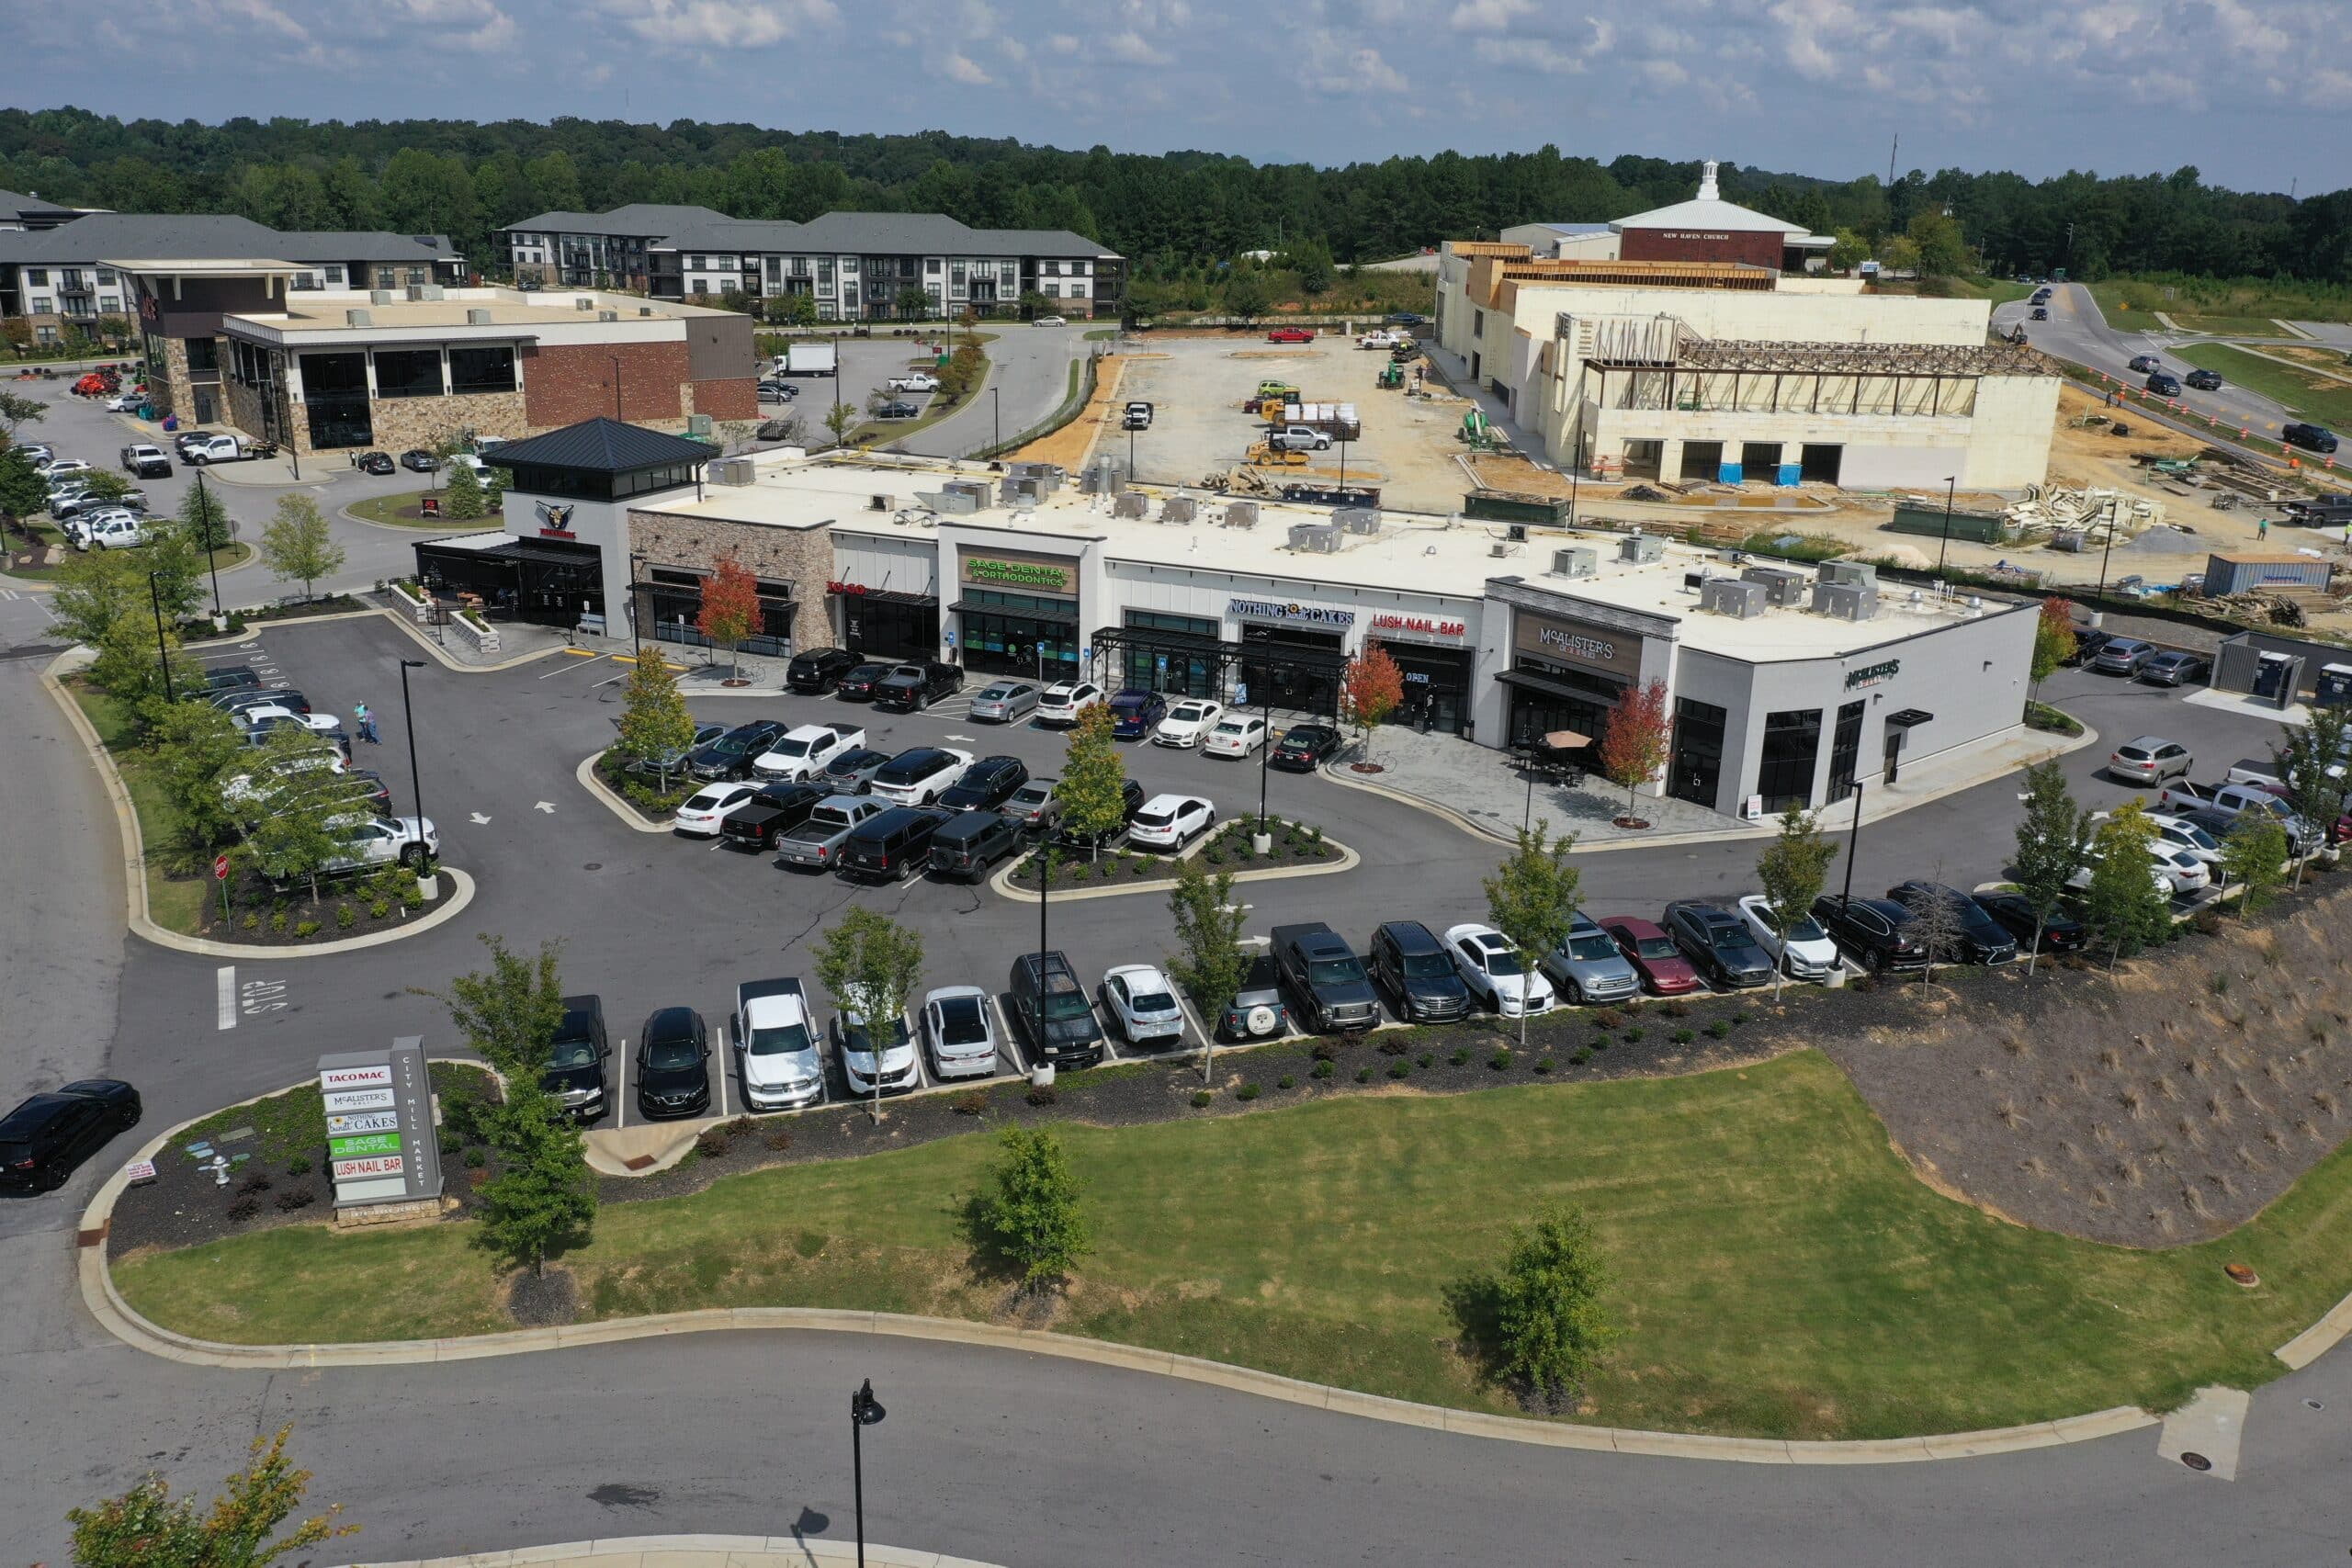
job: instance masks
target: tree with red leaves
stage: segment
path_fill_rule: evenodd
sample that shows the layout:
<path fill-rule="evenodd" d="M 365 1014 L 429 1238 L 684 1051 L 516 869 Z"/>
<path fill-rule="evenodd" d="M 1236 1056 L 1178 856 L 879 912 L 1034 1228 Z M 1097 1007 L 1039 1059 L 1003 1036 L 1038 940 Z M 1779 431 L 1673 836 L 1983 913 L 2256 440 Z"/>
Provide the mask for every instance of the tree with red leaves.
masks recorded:
<path fill-rule="evenodd" d="M 697 628 L 715 645 L 728 649 L 734 660 L 731 681 L 740 681 L 740 644 L 758 624 L 759 609 L 757 585 L 754 578 L 730 552 L 718 558 L 713 575 L 704 582 Z"/>
<path fill-rule="evenodd" d="M 1670 757 L 1672 721 L 1665 682 L 1656 679 L 1628 691 L 1608 719 L 1598 750 L 1605 777 L 1628 790 L 1628 818 L 1633 817 L 1634 791 L 1657 774 Z"/>
<path fill-rule="evenodd" d="M 1385 722 L 1403 701 L 1403 676 L 1400 669 L 1385 649 L 1374 645 L 1348 663 L 1342 677 L 1343 716 L 1362 731 L 1364 761 L 1369 761 L 1370 736 L 1374 728 Z"/>

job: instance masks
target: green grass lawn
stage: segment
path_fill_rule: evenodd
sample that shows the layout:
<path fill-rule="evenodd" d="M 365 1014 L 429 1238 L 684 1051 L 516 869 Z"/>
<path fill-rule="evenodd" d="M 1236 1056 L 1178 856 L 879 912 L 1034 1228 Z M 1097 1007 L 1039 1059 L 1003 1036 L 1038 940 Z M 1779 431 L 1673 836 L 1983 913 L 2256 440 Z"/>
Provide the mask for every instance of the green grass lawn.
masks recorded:
<path fill-rule="evenodd" d="M 2334 427 L 2352 426 L 2352 381 L 2335 380 L 2224 344 L 2194 344 L 2175 349 L 2177 355 L 2197 366 L 2217 371 L 2231 381 L 2278 401 L 2309 419 Z"/>
<path fill-rule="evenodd" d="M 1798 1438 L 1867 1438 L 1984 1427 L 2135 1403 L 2164 1409 L 2210 1381 L 2250 1388 L 2284 1370 L 2269 1354 L 2352 1287 L 2352 1156 L 2340 1150 L 2256 1221 L 2224 1241 L 2156 1254 L 2087 1244 L 1998 1222 L 1918 1183 L 1842 1073 L 1807 1051 L 1764 1065 L 1672 1079 L 1510 1088 L 1457 1097 L 1354 1099 L 1236 1117 L 1064 1134 L 1096 1222 L 1097 1252 L 1083 1264 L 1060 1325 L 1070 1332 L 1202 1356 L 1404 1398 L 1488 1410 L 1510 1407 L 1464 1360 L 1445 1290 L 1499 1255 L 1509 1224 L 1548 1198 L 1577 1201 L 1593 1216 L 1615 1270 L 1611 1307 L 1625 1331 L 1581 1418 L 1621 1426 Z M 978 1134 L 862 1159 L 750 1172 L 693 1197 L 607 1207 L 592 1245 L 571 1256 L 586 1316 L 608 1318 L 705 1306 L 803 1304 L 988 1317 L 1006 1295 L 1003 1280 L 976 1273 L 956 1212 L 994 1154 Z M 132 1306 L 164 1326 L 207 1338 L 261 1343 L 456 1336 L 503 1327 L 494 1273 L 462 1223 L 348 1235 L 307 1224 L 121 1262 L 115 1278 Z M 2267 1282 L 2245 1292 L 2221 1271 L 2242 1259 Z"/>
<path fill-rule="evenodd" d="M 178 840 L 181 821 L 138 746 L 128 705 L 76 679 L 64 682 L 107 748 L 125 783 L 141 826 L 151 917 L 164 929 L 186 934 L 196 933 L 212 885 L 208 877 L 168 875 L 160 852 Z"/>
<path fill-rule="evenodd" d="M 2278 325 L 2274 319 L 2257 317 L 2166 312 L 2180 330 L 2217 336 L 2267 338 L 2289 342 L 2298 341 Z"/>
<path fill-rule="evenodd" d="M 2215 279 L 2170 276 L 2153 279 L 2113 277 L 2086 285 L 2111 326 L 2134 332 L 2156 326 L 2151 313 L 2161 311 L 2191 331 L 2248 333 L 2285 336 L 2274 323 L 2277 319 L 2329 321 L 2352 321 L 2352 288 L 2280 279 Z"/>
<path fill-rule="evenodd" d="M 502 514 L 499 511 L 489 511 L 483 518 L 469 522 L 444 517 L 423 517 L 418 511 L 421 499 L 428 493 L 443 497 L 446 507 L 446 491 L 435 490 L 371 497 L 353 502 L 345 508 L 347 513 L 365 521 L 388 525 L 447 532 L 460 531 L 469 527 L 489 528 L 500 526 Z"/>

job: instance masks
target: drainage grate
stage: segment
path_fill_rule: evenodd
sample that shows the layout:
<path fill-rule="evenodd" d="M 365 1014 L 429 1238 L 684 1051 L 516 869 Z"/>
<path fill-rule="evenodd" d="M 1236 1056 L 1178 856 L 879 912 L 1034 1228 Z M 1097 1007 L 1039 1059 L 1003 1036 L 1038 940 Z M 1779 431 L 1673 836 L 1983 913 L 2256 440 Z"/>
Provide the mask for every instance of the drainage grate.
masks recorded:
<path fill-rule="evenodd" d="M 2183 1464 L 2191 1470 L 2202 1472 L 2211 1471 L 2213 1461 L 2200 1453 L 2190 1451 L 2180 1454 L 2180 1460 Z"/>
<path fill-rule="evenodd" d="M 585 863 L 582 867 L 583 871 L 594 873 L 602 870 L 602 863 Z"/>
<path fill-rule="evenodd" d="M 2306 1398 L 2302 1402 L 2308 1409 L 2318 1411 L 2324 1409 L 2324 1403 L 2321 1400 L 2313 1398 Z"/>

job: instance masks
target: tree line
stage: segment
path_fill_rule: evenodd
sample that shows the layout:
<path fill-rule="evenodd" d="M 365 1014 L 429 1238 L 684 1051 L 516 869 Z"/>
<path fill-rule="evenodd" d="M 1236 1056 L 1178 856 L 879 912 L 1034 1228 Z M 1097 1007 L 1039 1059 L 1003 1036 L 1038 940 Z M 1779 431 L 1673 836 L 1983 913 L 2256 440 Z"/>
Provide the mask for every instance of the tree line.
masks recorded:
<path fill-rule="evenodd" d="M 495 261 L 489 238 L 499 227 L 547 210 L 598 210 L 632 202 L 695 203 L 748 219 L 806 220 L 831 210 L 938 211 L 979 228 L 1068 228 L 1145 264 L 1179 266 L 1315 240 L 1343 265 L 1535 221 L 1600 222 L 1690 197 L 1701 175 L 1698 164 L 1626 154 L 1604 163 L 1546 144 L 1532 152 L 1468 156 L 1451 151 L 1326 168 L 1191 151 L 1150 154 L 1066 150 L 937 132 L 877 137 L 683 120 L 662 126 L 580 119 L 474 121 L 127 120 L 70 108 L 0 110 L 0 186 L 56 202 L 144 212 L 232 212 L 286 230 L 368 229 L 446 233 L 477 264 Z M 1947 209 L 1989 268 L 2037 272 L 2065 265 L 2076 278 L 2154 272 L 2352 283 L 2352 188 L 2301 198 L 2209 186 L 2196 168 L 2110 177 L 2079 170 L 2046 179 L 1958 169 L 1836 180 L 1725 164 L 1719 172 L 1723 195 L 1828 235 L 1846 230 L 1874 245 Z"/>

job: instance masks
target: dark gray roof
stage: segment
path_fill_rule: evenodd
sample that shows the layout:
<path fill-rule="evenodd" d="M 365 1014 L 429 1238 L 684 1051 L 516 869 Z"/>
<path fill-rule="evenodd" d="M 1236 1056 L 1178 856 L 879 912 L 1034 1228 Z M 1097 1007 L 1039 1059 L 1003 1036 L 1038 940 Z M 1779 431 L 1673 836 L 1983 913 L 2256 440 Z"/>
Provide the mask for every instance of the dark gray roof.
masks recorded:
<path fill-rule="evenodd" d="M 601 214 L 561 211 L 546 212 L 504 225 L 508 231 L 597 234 L 595 235 L 663 237 L 675 231 L 716 220 L 725 221 L 727 216 L 699 205 L 629 204 Z"/>
<path fill-rule="evenodd" d="M 0 231 L 0 263 L 88 265 L 106 260 L 252 258 L 309 263 L 341 261 L 414 263 L 451 257 L 451 253 L 411 237 L 381 231 L 280 232 L 239 216 L 94 213 L 51 230 L 35 232 Z"/>
<path fill-rule="evenodd" d="M 277 231 L 277 250 L 267 253 L 272 258 L 303 262 L 351 261 L 368 262 L 408 262 L 458 259 L 445 236 L 416 237 L 379 231 Z"/>
<path fill-rule="evenodd" d="M 499 447 L 492 458 L 499 467 L 537 466 L 614 474 L 679 464 L 706 462 L 719 455 L 712 446 L 603 417 L 599 417 Z"/>
<path fill-rule="evenodd" d="M 29 195 L 0 189 L 0 222 L 19 221 L 28 219 L 44 221 L 73 218 L 76 209 L 58 206 Z"/>
<path fill-rule="evenodd" d="M 665 238 L 658 248 L 682 252 L 798 252 L 807 248 L 805 225 L 786 221 L 720 219 L 683 228 Z"/>
<path fill-rule="evenodd" d="M 1116 254 L 1100 243 L 1066 231 L 975 230 L 942 214 L 834 212 L 803 224 L 720 219 L 683 229 L 666 237 L 658 248 L 672 251 L 843 254 L 1094 257 Z"/>
<path fill-rule="evenodd" d="M 1118 254 L 1104 244 L 1065 230 L 982 230 L 971 231 L 979 253 L 988 254 L 1068 257 L 1100 257 Z"/>

